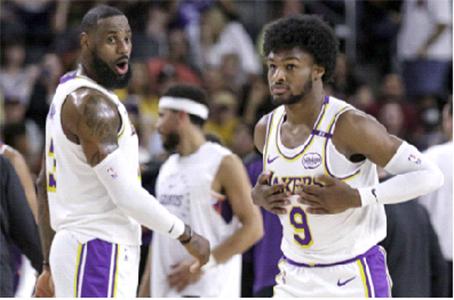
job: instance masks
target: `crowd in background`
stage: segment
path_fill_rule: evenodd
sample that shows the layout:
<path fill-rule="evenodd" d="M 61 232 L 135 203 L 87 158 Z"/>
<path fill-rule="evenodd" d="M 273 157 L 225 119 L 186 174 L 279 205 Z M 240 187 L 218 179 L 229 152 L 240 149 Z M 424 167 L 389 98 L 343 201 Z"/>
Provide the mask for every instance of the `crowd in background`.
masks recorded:
<path fill-rule="evenodd" d="M 255 153 L 252 136 L 254 126 L 258 119 L 272 109 L 261 52 L 262 28 L 267 22 L 280 17 L 304 13 L 320 15 L 333 26 L 340 40 L 340 48 L 333 82 L 326 86 L 326 94 L 343 99 L 378 119 L 391 133 L 408 141 L 422 150 L 447 141 L 442 129 L 442 109 L 452 96 L 452 5 L 451 1 L 420 0 L 396 1 L 374 0 L 356 1 L 352 7 L 348 0 L 292 0 L 272 1 L 250 0 L 180 0 L 158 1 L 132 0 L 113 1 L 65 0 L 3 0 L 0 5 L 1 45 L 0 96 L 0 140 L 18 150 L 24 157 L 34 177 L 40 171 L 44 144 L 45 122 L 50 102 L 62 75 L 77 67 L 79 50 L 79 22 L 87 10 L 96 4 L 105 3 L 120 8 L 128 17 L 133 34 L 133 50 L 131 60 L 133 75 L 128 88 L 115 91 L 126 106 L 139 135 L 141 163 L 144 170 L 167 157 L 155 128 L 158 115 L 158 101 L 161 94 L 173 83 L 189 83 L 203 87 L 209 95 L 210 116 L 205 128 L 207 133 L 213 136 L 247 162 Z M 353 8 L 354 24 L 346 18 L 352 15 Z M 353 37 L 355 49 L 348 46 Z M 433 41 L 427 41 L 426 36 L 433 36 Z"/>

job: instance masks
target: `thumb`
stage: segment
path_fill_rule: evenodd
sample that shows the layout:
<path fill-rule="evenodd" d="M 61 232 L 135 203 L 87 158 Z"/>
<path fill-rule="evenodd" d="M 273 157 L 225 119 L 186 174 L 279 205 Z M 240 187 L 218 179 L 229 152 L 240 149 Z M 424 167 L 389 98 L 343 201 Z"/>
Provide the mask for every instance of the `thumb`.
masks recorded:
<path fill-rule="evenodd" d="M 258 183 L 263 185 L 267 184 L 266 185 L 270 184 L 270 180 L 271 178 L 272 172 L 268 171 L 265 171 L 260 174 L 257 180 Z"/>
<path fill-rule="evenodd" d="M 317 177 L 316 176 L 316 180 L 318 183 L 322 183 L 323 186 L 330 186 L 335 184 L 336 179 L 332 177 L 325 174 L 324 174 Z"/>
<path fill-rule="evenodd" d="M 200 262 L 198 259 L 196 260 L 191 264 L 189 269 L 191 273 L 197 273 L 197 272 L 200 268 Z"/>

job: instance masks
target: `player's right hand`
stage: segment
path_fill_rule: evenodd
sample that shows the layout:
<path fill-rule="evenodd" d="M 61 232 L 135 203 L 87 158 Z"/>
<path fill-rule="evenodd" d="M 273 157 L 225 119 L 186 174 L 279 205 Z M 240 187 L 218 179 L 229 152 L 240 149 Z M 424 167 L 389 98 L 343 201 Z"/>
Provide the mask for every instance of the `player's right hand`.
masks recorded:
<path fill-rule="evenodd" d="M 50 297 L 54 297 L 54 286 L 50 270 L 45 268 L 42 272 L 37 279 L 35 289 L 34 297 L 44 297 L 48 298 Z"/>
<path fill-rule="evenodd" d="M 210 254 L 210 244 L 208 240 L 202 236 L 193 231 L 191 240 L 186 244 L 182 244 L 186 249 L 196 260 L 190 267 L 190 272 L 197 272 L 202 266 L 208 262 Z"/>
<path fill-rule="evenodd" d="M 256 184 L 253 188 L 251 194 L 254 204 L 260 206 L 274 214 L 286 214 L 287 212 L 286 206 L 287 206 L 291 203 L 288 199 L 289 194 L 285 192 L 285 184 L 280 184 L 270 185 L 272 173 L 267 171 L 261 173 L 257 180 Z"/>

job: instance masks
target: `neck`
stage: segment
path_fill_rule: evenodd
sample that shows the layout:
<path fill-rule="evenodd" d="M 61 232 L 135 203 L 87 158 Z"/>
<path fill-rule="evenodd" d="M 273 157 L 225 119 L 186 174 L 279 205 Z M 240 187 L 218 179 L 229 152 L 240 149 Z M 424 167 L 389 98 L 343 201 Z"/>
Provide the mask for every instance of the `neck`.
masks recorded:
<path fill-rule="evenodd" d="M 314 83 L 313 87 L 310 93 L 305 96 L 300 102 L 290 105 L 285 106 L 287 122 L 294 124 L 304 124 L 308 126 L 308 127 L 312 127 L 316 121 L 316 119 L 319 114 L 322 104 L 324 100 L 324 95 L 323 88 L 320 81 L 320 84 Z"/>
<path fill-rule="evenodd" d="M 181 140 L 179 145 L 176 151 L 182 156 L 187 156 L 197 151 L 206 141 L 205 137 L 202 131 L 196 126 L 191 124 L 185 128 L 183 133 L 181 136 Z"/>

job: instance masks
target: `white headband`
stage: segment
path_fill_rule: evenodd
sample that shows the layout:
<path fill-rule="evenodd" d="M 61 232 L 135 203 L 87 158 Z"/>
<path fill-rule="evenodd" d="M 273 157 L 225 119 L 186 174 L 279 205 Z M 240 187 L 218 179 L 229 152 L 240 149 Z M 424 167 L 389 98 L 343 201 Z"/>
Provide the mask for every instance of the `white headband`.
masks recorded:
<path fill-rule="evenodd" d="M 159 108 L 168 109 L 173 109 L 177 110 L 184 111 L 190 114 L 195 115 L 205 120 L 208 118 L 209 111 L 207 106 L 187 98 L 173 97 L 165 96 L 160 98 L 159 104 Z"/>

